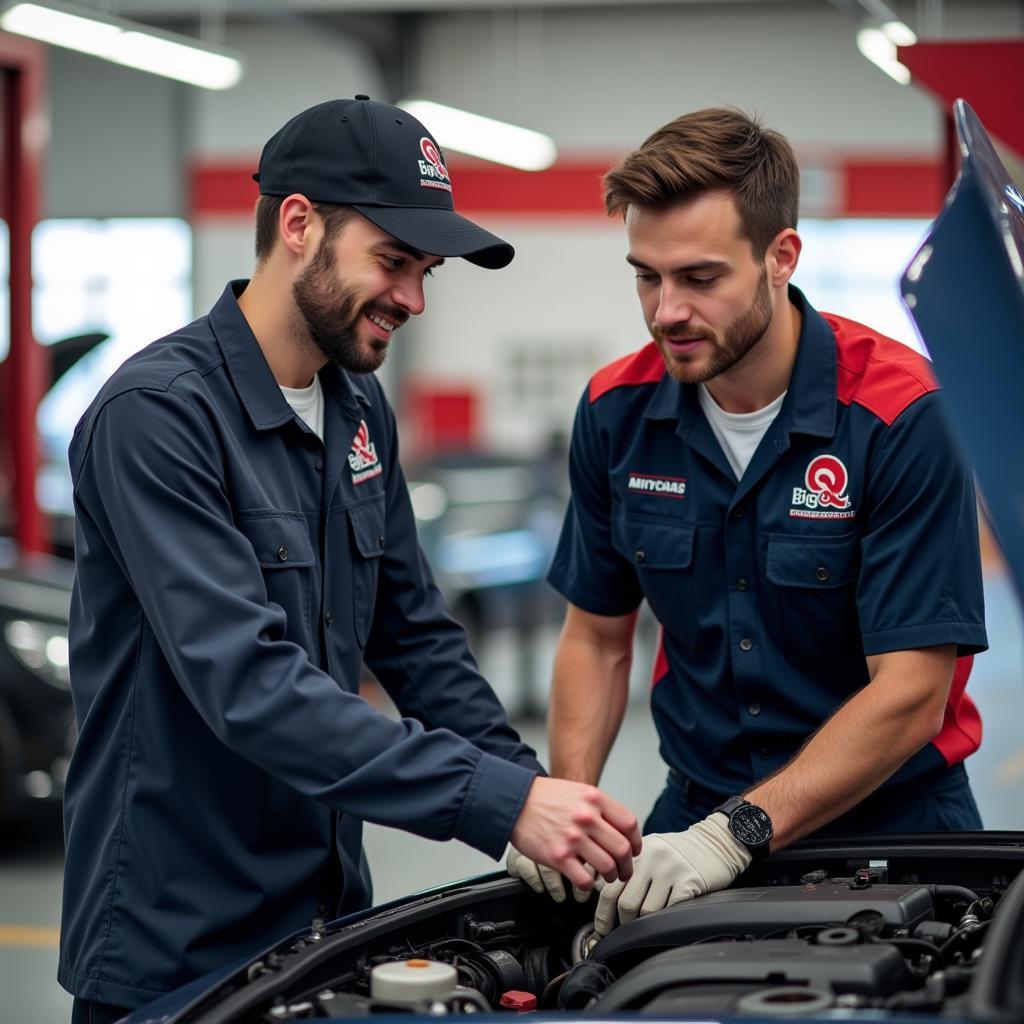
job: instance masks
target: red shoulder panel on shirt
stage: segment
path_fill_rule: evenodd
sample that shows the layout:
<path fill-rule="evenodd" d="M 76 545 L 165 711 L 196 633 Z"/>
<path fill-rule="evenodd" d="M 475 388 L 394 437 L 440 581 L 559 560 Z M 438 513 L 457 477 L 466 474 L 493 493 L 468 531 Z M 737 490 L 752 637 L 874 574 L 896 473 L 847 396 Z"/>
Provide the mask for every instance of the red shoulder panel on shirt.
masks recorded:
<path fill-rule="evenodd" d="M 828 313 L 822 314 L 836 336 L 838 369 L 837 393 L 839 401 L 847 405 L 855 403 L 868 409 L 889 425 L 907 408 L 925 394 L 938 389 L 929 360 L 907 346 L 853 321 Z"/>
<path fill-rule="evenodd" d="M 665 362 L 655 342 L 651 341 L 640 350 L 623 357 L 599 370 L 592 378 L 589 387 L 589 401 L 592 403 L 608 392 L 618 387 L 627 386 L 635 386 L 659 381 L 665 372 Z"/>

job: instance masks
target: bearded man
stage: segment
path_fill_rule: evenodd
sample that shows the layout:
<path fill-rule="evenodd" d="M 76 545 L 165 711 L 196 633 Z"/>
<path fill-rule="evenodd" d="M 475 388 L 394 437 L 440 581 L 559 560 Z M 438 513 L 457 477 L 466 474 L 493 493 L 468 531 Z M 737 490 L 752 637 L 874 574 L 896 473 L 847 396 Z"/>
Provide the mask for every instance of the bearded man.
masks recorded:
<path fill-rule="evenodd" d="M 448 617 L 417 543 L 414 518 L 398 458 L 394 416 L 374 375 L 397 329 L 424 309 L 424 279 L 452 255 L 494 269 L 513 258 L 511 246 L 455 213 L 444 157 L 428 131 L 406 111 L 359 96 L 320 104 L 296 116 L 268 141 L 260 158 L 255 272 L 251 281 L 232 281 L 209 315 L 146 348 L 114 373 L 78 424 L 70 451 L 77 517 L 75 586 L 70 624 L 71 680 L 79 735 L 66 787 L 66 863 L 59 980 L 75 997 L 73 1020 L 102 1024 L 216 968 L 256 953 L 311 922 L 368 907 L 372 890 L 360 838 L 364 819 L 437 839 L 457 838 L 497 857 L 511 839 L 524 854 L 589 888 L 594 876 L 627 878 L 641 843 L 634 815 L 590 785 L 549 778 L 512 728 L 468 651 L 464 631 Z M 370 667 L 404 717 L 393 722 L 357 694 L 362 662 Z"/>
<path fill-rule="evenodd" d="M 962 762 L 980 744 L 980 719 L 964 690 L 973 654 L 986 648 L 974 489 L 946 429 L 937 387 L 924 357 L 856 322 L 819 312 L 789 283 L 799 261 L 797 162 L 787 141 L 737 110 L 715 108 L 684 115 L 660 129 L 604 177 L 607 213 L 623 216 L 641 307 L 652 342 L 596 373 L 578 407 L 570 458 L 572 499 L 549 579 L 570 603 L 556 656 L 549 725 L 553 772 L 596 785 L 624 714 L 637 606 L 645 598 L 662 628 L 650 699 L 669 778 L 645 825 L 644 847 L 630 880 L 605 886 L 597 906 L 597 931 L 728 884 L 755 859 L 810 834 L 921 832 L 982 827 Z M 513 852 L 509 869 L 564 900 L 561 879 Z"/>

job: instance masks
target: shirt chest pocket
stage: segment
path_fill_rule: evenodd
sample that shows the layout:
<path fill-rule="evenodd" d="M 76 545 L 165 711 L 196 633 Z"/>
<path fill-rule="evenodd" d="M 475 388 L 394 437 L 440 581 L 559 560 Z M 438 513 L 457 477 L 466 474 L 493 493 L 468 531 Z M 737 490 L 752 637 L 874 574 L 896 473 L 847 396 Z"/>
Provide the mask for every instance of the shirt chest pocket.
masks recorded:
<path fill-rule="evenodd" d="M 386 544 L 385 525 L 386 521 L 384 496 L 380 495 L 346 509 L 353 546 L 353 599 L 354 631 L 360 647 L 365 646 L 371 629 L 381 560 Z"/>
<path fill-rule="evenodd" d="M 859 533 L 823 538 L 777 534 L 768 536 L 766 551 L 766 576 L 765 615 L 774 639 L 785 655 L 795 663 L 817 666 L 852 666 L 864 660 L 856 601 L 856 587 L 860 566 Z"/>
<path fill-rule="evenodd" d="M 646 599 L 658 621 L 688 648 L 695 646 L 698 634 L 698 615 L 693 567 L 695 532 L 693 525 L 658 516 L 619 510 L 613 520 L 613 542 L 617 550 L 633 564 Z"/>
<path fill-rule="evenodd" d="M 251 545 L 263 576 L 268 602 L 280 606 L 287 615 L 286 637 L 309 651 L 311 647 L 311 620 L 314 553 L 305 516 L 300 513 L 256 510 L 238 512 L 237 525 Z"/>

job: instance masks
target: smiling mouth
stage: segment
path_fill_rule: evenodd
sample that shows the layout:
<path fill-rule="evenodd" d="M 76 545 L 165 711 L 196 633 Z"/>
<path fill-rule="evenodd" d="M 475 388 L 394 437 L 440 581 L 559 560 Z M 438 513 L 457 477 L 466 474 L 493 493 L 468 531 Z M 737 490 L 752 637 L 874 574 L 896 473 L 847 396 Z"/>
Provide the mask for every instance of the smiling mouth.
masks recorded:
<path fill-rule="evenodd" d="M 390 335 L 401 324 L 379 314 L 371 312 L 365 312 L 365 317 L 387 335 Z"/>

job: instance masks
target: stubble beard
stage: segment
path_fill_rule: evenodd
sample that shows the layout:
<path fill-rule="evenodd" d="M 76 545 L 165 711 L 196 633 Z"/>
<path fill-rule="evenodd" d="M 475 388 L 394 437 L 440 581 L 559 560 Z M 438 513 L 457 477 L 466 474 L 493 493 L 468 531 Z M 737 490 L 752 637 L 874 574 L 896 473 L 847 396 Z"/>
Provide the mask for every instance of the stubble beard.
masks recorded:
<path fill-rule="evenodd" d="M 359 374 L 376 372 L 386 359 L 388 341 L 372 338 L 367 348 L 360 345 L 359 328 L 366 306 L 360 306 L 354 290 L 339 279 L 335 255 L 324 239 L 310 263 L 292 285 L 293 298 L 309 338 L 325 357 L 347 371 Z"/>
<path fill-rule="evenodd" d="M 663 330 L 651 324 L 652 336 L 658 344 L 670 375 L 682 383 L 693 384 L 704 383 L 730 370 L 748 355 L 764 336 L 773 318 L 773 309 L 766 270 L 762 269 L 757 288 L 750 307 L 726 329 L 724 337 L 720 342 L 710 331 L 690 332 L 683 326 Z M 666 338 L 678 337 L 689 340 L 704 339 L 712 342 L 714 348 L 705 362 L 695 364 L 669 350 L 665 342 Z"/>

